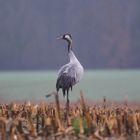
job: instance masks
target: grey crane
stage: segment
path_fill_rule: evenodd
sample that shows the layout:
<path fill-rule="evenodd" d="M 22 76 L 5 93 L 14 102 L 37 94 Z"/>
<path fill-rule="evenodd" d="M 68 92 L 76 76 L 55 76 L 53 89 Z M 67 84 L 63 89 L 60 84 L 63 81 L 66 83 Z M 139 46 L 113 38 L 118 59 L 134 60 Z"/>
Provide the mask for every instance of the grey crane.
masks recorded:
<path fill-rule="evenodd" d="M 56 83 L 56 89 L 58 94 L 60 88 L 62 89 L 63 95 L 64 97 L 66 93 L 67 95 L 67 110 L 69 110 L 69 90 L 70 88 L 72 91 L 72 87 L 81 80 L 81 79 L 83 75 L 84 69 L 83 67 L 78 60 L 75 55 L 73 51 L 72 50 L 72 36 L 69 34 L 65 34 L 61 36 L 56 39 L 62 39 L 68 42 L 68 55 L 70 60 L 69 63 L 66 64 L 61 67 L 58 72 L 58 77 Z"/>

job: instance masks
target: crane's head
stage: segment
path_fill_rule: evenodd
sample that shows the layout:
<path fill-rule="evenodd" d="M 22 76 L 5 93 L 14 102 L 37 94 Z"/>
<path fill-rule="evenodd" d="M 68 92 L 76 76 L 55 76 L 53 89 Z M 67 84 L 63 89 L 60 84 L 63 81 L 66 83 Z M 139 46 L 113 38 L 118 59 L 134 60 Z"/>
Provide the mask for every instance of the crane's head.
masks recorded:
<path fill-rule="evenodd" d="M 71 34 L 65 34 L 61 36 L 56 39 L 61 39 L 66 40 L 70 45 L 72 42 L 72 38 Z"/>
<path fill-rule="evenodd" d="M 57 38 L 58 40 L 62 39 L 67 41 L 68 43 L 68 51 L 69 53 L 70 49 L 72 49 L 72 45 L 71 47 L 72 42 L 72 38 L 71 34 L 65 34 Z"/>

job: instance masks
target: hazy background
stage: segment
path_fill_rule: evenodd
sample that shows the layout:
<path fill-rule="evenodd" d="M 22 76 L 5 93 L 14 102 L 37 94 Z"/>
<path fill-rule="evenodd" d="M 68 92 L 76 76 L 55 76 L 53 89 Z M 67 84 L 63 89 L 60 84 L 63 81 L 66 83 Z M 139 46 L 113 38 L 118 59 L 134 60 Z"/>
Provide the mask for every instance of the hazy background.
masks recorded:
<path fill-rule="evenodd" d="M 62 65 L 68 61 L 66 43 L 62 41 L 57 41 L 56 37 L 64 33 L 71 33 L 73 37 L 73 49 L 78 58 L 86 69 L 113 68 L 140 68 L 140 1 L 138 0 L 65 0 L 0 0 L 0 70 L 39 70 L 58 69 Z"/>

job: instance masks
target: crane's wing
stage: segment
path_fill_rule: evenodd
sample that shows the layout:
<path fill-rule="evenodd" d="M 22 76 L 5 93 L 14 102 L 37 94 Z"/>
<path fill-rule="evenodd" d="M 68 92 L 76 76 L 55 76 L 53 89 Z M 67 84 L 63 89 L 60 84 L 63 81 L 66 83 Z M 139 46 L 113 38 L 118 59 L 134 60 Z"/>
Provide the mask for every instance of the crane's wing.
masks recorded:
<path fill-rule="evenodd" d="M 76 65 L 69 63 L 67 64 L 63 66 L 62 66 L 58 72 L 58 77 L 64 74 L 66 74 L 71 77 L 75 77 L 76 75 L 75 66 Z"/>
<path fill-rule="evenodd" d="M 62 87 L 63 95 L 65 95 L 65 91 L 67 91 L 68 93 L 70 87 L 72 91 L 72 87 L 76 82 L 76 76 L 75 65 L 70 63 L 69 63 L 65 65 L 59 70 L 58 75 L 57 81 L 56 84 L 56 88 L 58 92 L 60 87 L 61 89 Z"/>

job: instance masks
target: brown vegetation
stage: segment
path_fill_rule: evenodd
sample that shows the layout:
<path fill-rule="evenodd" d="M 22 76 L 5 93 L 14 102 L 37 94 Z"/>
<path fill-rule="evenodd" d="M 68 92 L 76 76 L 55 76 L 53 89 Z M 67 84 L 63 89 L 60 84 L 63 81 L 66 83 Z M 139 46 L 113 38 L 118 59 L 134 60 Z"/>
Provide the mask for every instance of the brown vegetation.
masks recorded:
<path fill-rule="evenodd" d="M 80 139 L 87 140 L 107 140 L 111 139 L 116 140 L 134 139 L 136 140 L 140 139 L 140 108 L 138 107 L 133 108 L 128 106 L 128 103 L 123 104 L 120 106 L 109 106 L 107 101 L 105 97 L 100 105 L 90 106 L 86 105 L 84 97 L 81 90 L 80 97 L 80 102 L 74 105 L 70 106 L 69 114 L 70 115 L 66 116 L 66 108 L 59 104 L 59 100 L 58 96 L 54 92 L 55 98 L 55 104 L 49 104 L 41 102 L 40 104 L 31 104 L 30 102 L 22 104 L 10 103 L 12 104 L 0 104 L 0 139 L 5 140 L 9 139 L 10 140 L 52 140 L 67 139 L 67 140 L 71 139 L 76 140 Z"/>

